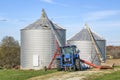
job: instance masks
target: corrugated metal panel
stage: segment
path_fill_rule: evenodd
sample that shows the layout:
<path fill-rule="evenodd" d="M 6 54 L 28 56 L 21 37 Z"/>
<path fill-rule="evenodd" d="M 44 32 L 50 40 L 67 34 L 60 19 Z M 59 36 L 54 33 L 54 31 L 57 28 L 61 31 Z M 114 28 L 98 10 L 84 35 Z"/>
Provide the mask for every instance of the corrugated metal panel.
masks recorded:
<path fill-rule="evenodd" d="M 68 40 L 68 44 L 74 45 L 78 46 L 77 47 L 80 51 L 80 53 L 79 54 L 81 59 L 91 62 L 97 65 L 100 65 L 101 64 L 99 60 L 96 55 L 96 53 L 91 41 L 72 41 Z M 96 56 L 96 57 L 95 58 L 95 56 Z"/>
<path fill-rule="evenodd" d="M 22 69 L 41 69 L 45 66 L 49 66 L 47 65 L 49 64 L 51 59 L 52 59 L 53 54 L 56 48 L 56 44 L 54 35 L 53 35 L 51 30 L 23 30 L 25 29 L 21 30 L 21 65 Z M 38 67 L 34 67 L 32 63 L 34 62 L 32 62 L 33 60 L 33 55 L 38 55 L 39 57 L 39 65 Z M 62 37 L 62 44 L 63 46 L 65 43 L 65 35 L 66 31 L 64 30 L 57 30 Z M 61 37 L 59 38 L 60 40 L 61 38 Z"/>
<path fill-rule="evenodd" d="M 65 45 L 66 41 L 66 30 L 62 29 L 56 29 L 57 35 L 58 36 L 60 36 L 58 38 L 61 44 L 64 45 Z"/>
<path fill-rule="evenodd" d="M 103 61 L 106 61 L 106 41 L 104 40 L 97 40 L 96 42 L 98 46 L 102 56 Z"/>
<path fill-rule="evenodd" d="M 49 30 L 22 30 L 21 33 L 21 64 L 22 68 L 27 68 L 32 69 L 36 68 L 40 69 L 44 67 L 44 66 L 48 66 L 49 63 L 51 59 L 54 52 L 54 51 L 51 50 L 55 50 L 54 44 L 54 40 L 55 40 L 53 36 L 52 34 L 51 36 L 51 31 Z M 33 63 L 33 55 L 38 55 L 39 57 L 39 65 L 38 67 L 34 67 L 32 63 Z M 53 47 L 54 49 L 52 49 Z"/>

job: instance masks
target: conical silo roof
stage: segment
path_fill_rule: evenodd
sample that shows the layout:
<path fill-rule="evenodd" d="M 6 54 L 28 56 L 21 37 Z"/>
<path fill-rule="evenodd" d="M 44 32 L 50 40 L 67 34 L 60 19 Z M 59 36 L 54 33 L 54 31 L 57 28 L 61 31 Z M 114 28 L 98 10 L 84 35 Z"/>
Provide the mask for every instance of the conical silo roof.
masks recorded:
<path fill-rule="evenodd" d="M 87 29 L 85 28 L 84 27 L 81 31 L 76 34 L 71 38 L 68 40 L 75 41 L 91 41 L 90 35 Z M 97 34 L 93 32 L 92 33 L 92 34 L 95 40 L 106 40 Z"/>
<path fill-rule="evenodd" d="M 47 16 L 47 15 L 44 10 L 43 8 L 42 11 L 41 18 L 36 21 L 33 23 L 24 28 L 25 29 L 50 29 L 50 27 L 54 27 L 56 29 L 64 29 L 62 28 L 56 24 L 55 24 L 50 20 L 49 19 Z"/>

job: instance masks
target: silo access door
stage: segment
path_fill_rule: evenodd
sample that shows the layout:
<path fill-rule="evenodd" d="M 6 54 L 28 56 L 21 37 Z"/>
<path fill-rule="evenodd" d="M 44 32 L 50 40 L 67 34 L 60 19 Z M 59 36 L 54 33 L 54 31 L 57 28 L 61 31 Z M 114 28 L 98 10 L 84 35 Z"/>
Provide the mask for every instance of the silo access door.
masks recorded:
<path fill-rule="evenodd" d="M 33 65 L 34 67 L 38 67 L 38 57 L 39 59 L 38 55 L 33 55 Z"/>

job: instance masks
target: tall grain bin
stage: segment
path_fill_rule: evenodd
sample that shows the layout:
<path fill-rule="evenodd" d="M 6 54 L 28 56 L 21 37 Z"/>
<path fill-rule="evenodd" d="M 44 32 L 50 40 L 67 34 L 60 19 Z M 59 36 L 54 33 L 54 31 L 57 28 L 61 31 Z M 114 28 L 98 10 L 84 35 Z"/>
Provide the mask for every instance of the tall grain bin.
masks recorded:
<path fill-rule="evenodd" d="M 81 59 L 85 60 L 97 65 L 101 65 L 101 63 L 98 58 L 97 54 L 95 50 L 95 48 L 91 40 L 90 34 L 89 33 L 87 29 L 85 28 L 83 29 L 78 33 L 67 41 L 67 43 L 72 45 L 76 45 L 77 47 L 80 51 L 80 53 L 79 54 Z M 103 60 L 105 61 L 106 59 L 106 55 L 105 50 L 106 40 L 95 33 L 93 31 L 92 34 L 95 40 L 101 54 Z"/>
<path fill-rule="evenodd" d="M 55 31 L 56 30 L 59 40 L 63 46 L 64 44 L 65 46 L 66 36 L 66 30 L 62 28 L 56 24 L 55 24 L 51 21 L 49 20 L 44 10 L 42 10 L 42 14 L 40 19 L 39 19 L 35 22 L 31 24 L 23 29 L 21 29 L 21 69 L 43 69 L 46 65 L 46 68 L 49 64 L 56 49 L 56 40 L 51 29 L 51 27 L 54 27 Z"/>

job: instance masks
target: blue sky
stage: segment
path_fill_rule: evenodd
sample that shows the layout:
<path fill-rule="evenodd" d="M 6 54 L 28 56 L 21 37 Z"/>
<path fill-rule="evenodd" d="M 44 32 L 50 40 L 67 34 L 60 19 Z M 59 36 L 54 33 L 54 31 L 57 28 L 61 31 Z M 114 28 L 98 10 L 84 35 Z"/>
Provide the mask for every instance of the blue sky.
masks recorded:
<path fill-rule="evenodd" d="M 50 19 L 54 22 L 58 24 L 64 28 L 67 29 L 67 39 L 68 39 L 78 32 L 83 28 L 85 23 L 88 23 L 89 26 L 92 30 L 93 31 L 97 33 L 103 37 L 107 40 L 107 45 L 112 44 L 116 45 L 120 45 L 120 0 L 0 0 L 0 40 L 5 36 L 12 36 L 16 39 L 20 41 L 20 29 L 22 29 L 31 23 L 32 23 L 38 19 L 40 18 L 42 8 L 44 8 L 49 18 Z"/>

